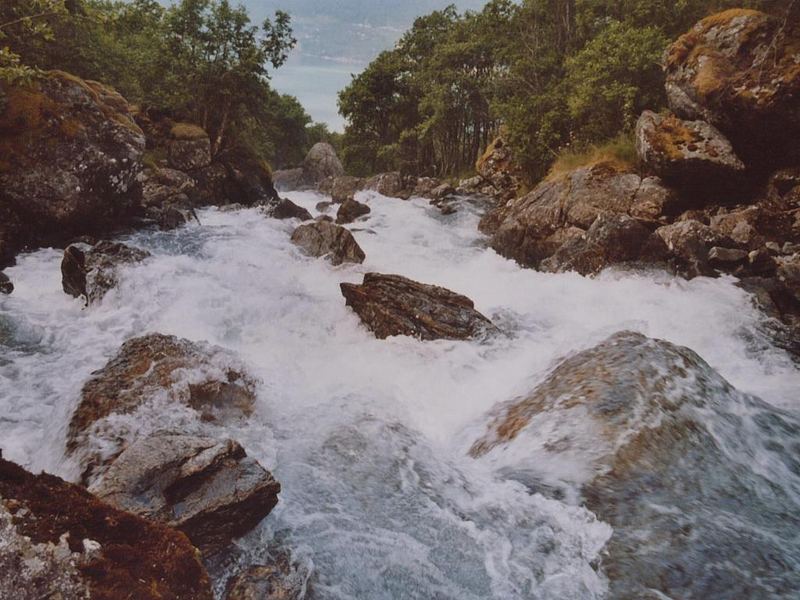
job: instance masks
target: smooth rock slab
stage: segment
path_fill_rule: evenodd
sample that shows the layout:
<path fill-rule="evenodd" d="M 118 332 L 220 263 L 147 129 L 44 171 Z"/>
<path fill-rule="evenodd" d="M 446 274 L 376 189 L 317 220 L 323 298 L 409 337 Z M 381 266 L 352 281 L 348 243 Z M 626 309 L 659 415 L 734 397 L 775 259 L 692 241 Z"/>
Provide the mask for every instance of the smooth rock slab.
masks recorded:
<path fill-rule="evenodd" d="M 257 525 L 277 504 L 280 485 L 258 462 L 247 456 L 243 448 L 235 441 L 180 435 L 155 435 L 136 442 L 126 449 L 109 468 L 101 480 L 89 490 L 113 506 L 144 518 L 161 522 L 184 532 L 195 545 L 208 555 L 216 552 Z"/>
<path fill-rule="evenodd" d="M 118 268 L 123 265 L 130 265 L 142 261 L 151 255 L 146 251 L 131 247 L 121 243 L 106 241 L 101 241 L 93 246 L 85 243 L 72 244 L 66 248 L 61 265 L 63 291 L 74 297 L 85 297 L 87 305 L 100 301 L 107 292 L 118 284 Z"/>
<path fill-rule="evenodd" d="M 367 273 L 362 284 L 341 283 L 340 287 L 348 306 L 352 307 L 365 325 L 380 339 L 395 335 L 408 335 L 425 340 L 446 339 L 466 339 L 476 337 L 496 329 L 491 321 L 474 309 L 474 303 L 469 298 L 441 287 L 420 283 L 398 275 L 387 275 L 375 273 Z"/>
<path fill-rule="evenodd" d="M 292 234 L 291 241 L 311 256 L 318 257 L 326 256 L 334 266 L 347 262 L 354 263 L 362 263 L 366 256 L 350 232 L 341 226 L 322 220 L 299 226 Z"/>

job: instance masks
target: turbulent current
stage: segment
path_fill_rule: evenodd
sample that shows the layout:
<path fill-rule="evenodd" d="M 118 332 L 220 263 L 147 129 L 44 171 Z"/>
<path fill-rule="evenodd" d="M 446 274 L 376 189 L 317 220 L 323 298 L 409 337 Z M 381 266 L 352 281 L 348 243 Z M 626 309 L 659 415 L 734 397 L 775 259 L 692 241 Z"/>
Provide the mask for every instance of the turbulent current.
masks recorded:
<path fill-rule="evenodd" d="M 800 370 L 785 353 L 770 342 L 766 320 L 732 278 L 683 280 L 658 272 L 607 271 L 596 278 L 528 271 L 494 253 L 477 231 L 478 209 L 465 202 L 456 214 L 445 216 L 421 198 L 404 201 L 363 193 L 372 214 L 350 227 L 367 256 L 365 264 L 334 267 L 324 260 L 306 257 L 289 239 L 296 222 L 268 219 L 256 209 L 200 211 L 200 222 L 169 232 L 143 231 L 122 240 L 152 252 L 152 258 L 123 270 L 119 287 L 90 309 L 61 291 L 60 251 L 46 249 L 19 257 L 17 266 L 7 270 L 17 289 L 0 300 L 0 446 L 5 457 L 36 471 L 44 469 L 75 481 L 78 469 L 64 455 L 67 423 L 89 373 L 103 366 L 127 338 L 155 331 L 208 342 L 233 350 L 260 381 L 257 410 L 245 424 L 227 430 L 283 484 L 279 506 L 253 531 L 239 541 L 230 562 L 261 560 L 281 549 L 288 550 L 309 579 L 314 598 L 512 599 L 517 598 L 588 599 L 609 597 L 610 576 L 602 566 L 614 528 L 591 512 L 576 494 L 555 494 L 510 477 L 502 461 L 469 457 L 470 447 L 485 431 L 493 407 L 534 389 L 561 358 L 589 348 L 624 329 L 691 348 L 731 385 L 707 390 L 724 406 L 729 396 L 759 398 L 787 423 L 796 423 L 800 405 Z M 404 336 L 378 341 L 346 306 L 338 286 L 373 271 L 398 274 L 463 293 L 504 332 L 487 340 L 422 342 Z M 746 454 L 761 443 L 765 428 L 710 423 L 721 449 L 746 470 L 736 482 L 769 478 L 771 485 L 751 489 L 774 513 L 798 514 L 800 436 L 798 430 L 774 427 L 769 440 L 796 457 L 782 468 L 781 453 Z M 202 429 L 203 425 L 177 411 L 136 427 Z M 775 560 L 778 572 L 797 569 L 797 530 Z M 580 479 L 572 460 L 546 466 L 549 477 L 572 483 Z M 315 214 L 321 195 L 297 192 L 288 196 Z M 699 469 L 684 475 L 702 487 L 716 475 Z M 761 537 L 761 521 L 744 516 L 742 526 Z M 554 422 L 568 436 L 575 424 Z M 774 597 L 788 597 L 777 583 Z M 537 444 L 529 447 L 535 465 Z M 763 537 L 774 536 L 768 522 Z M 711 422 L 722 413 L 706 412 Z"/>

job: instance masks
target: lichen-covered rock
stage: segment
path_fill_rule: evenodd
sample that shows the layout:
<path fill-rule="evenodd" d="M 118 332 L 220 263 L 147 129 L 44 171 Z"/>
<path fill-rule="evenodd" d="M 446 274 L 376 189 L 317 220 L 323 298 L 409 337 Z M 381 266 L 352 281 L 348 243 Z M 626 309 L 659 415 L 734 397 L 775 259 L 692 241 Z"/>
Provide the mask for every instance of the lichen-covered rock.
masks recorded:
<path fill-rule="evenodd" d="M 339 285 L 347 303 L 376 337 L 382 339 L 396 335 L 408 335 L 425 340 L 444 339 L 464 339 L 473 338 L 496 330 L 493 324 L 474 308 L 474 304 L 469 298 L 441 287 L 420 283 L 398 275 L 387 275 L 367 272 L 361 285 L 346 283 Z"/>
<path fill-rule="evenodd" d="M 87 306 L 100 301 L 108 291 L 117 286 L 120 267 L 141 262 L 150 256 L 149 252 L 120 243 L 108 241 L 102 241 L 94 245 L 83 243 L 72 244 L 65 249 L 61 265 L 62 285 L 64 292 L 76 298 L 81 297 L 85 298 Z"/>
<path fill-rule="evenodd" d="M 797 500 L 789 490 L 798 482 L 797 474 L 786 475 L 786 464 L 798 465 L 792 449 L 800 440 L 800 420 L 734 388 L 691 350 L 631 332 L 620 332 L 596 346 L 564 359 L 528 395 L 497 406 L 485 435 L 472 446 L 471 454 L 491 463 L 493 472 L 503 472 L 545 494 L 550 489 L 573 495 L 614 529 L 602 558 L 602 570 L 609 580 L 609 597 L 629 600 L 644 598 L 745 597 L 750 598 L 791 597 L 800 583 L 800 576 L 794 566 L 800 543 L 792 534 L 800 524 Z M 763 456 L 756 466 L 752 457 Z"/>
<path fill-rule="evenodd" d="M 145 600 L 211 600 L 213 596 L 208 576 L 195 549 L 184 534 L 161 524 L 153 523 L 105 504 L 80 487 L 48 474 L 34 475 L 0 457 L 0 597 L 17 600 L 40 600 L 44 598 L 71 600 L 134 598 Z"/>
<path fill-rule="evenodd" d="M 306 596 L 308 588 L 309 570 L 292 565 L 285 554 L 280 554 L 271 564 L 261 565 L 253 565 L 233 578 L 228 585 L 225 600 L 303 600 Z"/>
<path fill-rule="evenodd" d="M 341 176 L 333 179 L 332 182 L 330 194 L 334 203 L 342 203 L 348 200 L 353 200 L 356 193 L 364 189 L 366 181 L 362 178 L 347 176 Z"/>
<path fill-rule="evenodd" d="M 331 177 L 335 178 L 344 175 L 344 169 L 334 149 L 330 144 L 323 142 L 317 142 L 309 151 L 304 160 L 303 167 L 303 177 L 306 183 L 311 186 L 315 186 L 326 178 Z"/>
<path fill-rule="evenodd" d="M 134 122 L 128 105 L 118 93 L 96 82 L 87 81 L 59 71 L 45 73 L 28 84 L 1 84 L 5 100 L 0 110 L 0 210 L 2 243 L 10 245 L 4 252 L 13 253 L 27 246 L 59 244 L 75 236 L 104 233 L 131 220 L 138 210 L 140 190 L 137 180 L 145 147 L 145 135 Z"/>
<path fill-rule="evenodd" d="M 340 206 L 337 212 L 336 222 L 339 224 L 344 224 L 351 223 L 360 217 L 370 213 L 371 211 L 370 206 L 352 199 L 346 199 Z"/>
<path fill-rule="evenodd" d="M 268 215 L 274 218 L 283 220 L 284 219 L 296 218 L 302 221 L 314 219 L 313 218 L 309 211 L 289 200 L 284 198 L 282 199 L 274 205 L 268 207 L 267 212 Z"/>
<path fill-rule="evenodd" d="M 14 289 L 13 283 L 12 283 L 7 275 L 1 272 L 0 273 L 0 293 L 5 294 L 11 294 Z"/>
<path fill-rule="evenodd" d="M 178 123 L 173 126 L 170 132 L 170 140 L 168 144 L 168 160 L 171 167 L 178 170 L 190 172 L 204 168 L 210 165 L 212 160 L 211 153 L 211 143 L 208 135 L 204 129 L 196 125 L 188 123 Z"/>
<path fill-rule="evenodd" d="M 485 192 L 487 183 L 491 188 L 490 195 L 499 201 L 507 201 L 515 197 L 520 187 L 521 179 L 521 172 L 514 160 L 513 151 L 502 134 L 491 142 L 476 163 L 476 171 L 482 179 L 482 188 Z"/>
<path fill-rule="evenodd" d="M 774 162 L 785 163 L 787 158 L 797 157 L 796 147 L 800 121 L 800 19 L 785 20 L 752 10 L 733 9 L 704 18 L 669 48 L 666 63 L 666 88 L 670 107 L 680 118 L 705 120 L 725 133 L 745 162 L 774 166 Z"/>
<path fill-rule="evenodd" d="M 250 415 L 255 399 L 256 381 L 236 358 L 221 348 L 161 334 L 150 334 L 128 340 L 122 345 L 118 353 L 83 386 L 80 400 L 70 420 L 67 437 L 67 451 L 76 457 L 83 469 L 84 481 L 92 480 L 131 442 L 142 436 L 145 427 L 156 427 L 159 422 L 141 423 L 120 422 L 119 417 L 148 409 L 158 414 L 183 406 L 196 411 L 204 422 L 220 422 Z"/>
<path fill-rule="evenodd" d="M 694 199 L 708 203 L 728 200 L 724 194 L 736 194 L 743 187 L 745 166 L 735 153 L 728 139 L 711 125 L 703 121 L 684 121 L 671 114 L 665 116 L 646 110 L 638 120 L 635 131 L 637 154 L 643 166 Z"/>
<path fill-rule="evenodd" d="M 591 166 L 579 168 L 553 180 L 545 181 L 528 194 L 520 198 L 516 198 L 488 213 L 481 221 L 481 230 L 492 235 L 490 244 L 501 255 L 512 258 L 524 266 L 537 267 L 545 259 L 553 255 L 565 241 L 563 232 L 574 228 L 587 231 L 599 216 L 606 213 L 634 216 L 643 220 L 659 220 L 674 209 L 675 197 L 654 178 L 644 178 L 630 171 L 621 171 L 612 165 L 601 163 Z"/>
<path fill-rule="evenodd" d="M 204 554 L 211 555 L 228 545 L 232 540 L 246 533 L 268 515 L 277 503 L 281 485 L 235 441 L 162 433 L 134 442 L 113 462 L 102 478 L 89 489 L 101 499 L 117 508 L 147 519 L 160 522 L 183 531 Z"/>
<path fill-rule="evenodd" d="M 325 220 L 321 220 L 313 223 L 301 225 L 292 234 L 291 241 L 311 256 L 318 257 L 327 257 L 334 266 L 347 262 L 354 263 L 362 263 L 366 256 L 350 232 L 345 228 Z"/>

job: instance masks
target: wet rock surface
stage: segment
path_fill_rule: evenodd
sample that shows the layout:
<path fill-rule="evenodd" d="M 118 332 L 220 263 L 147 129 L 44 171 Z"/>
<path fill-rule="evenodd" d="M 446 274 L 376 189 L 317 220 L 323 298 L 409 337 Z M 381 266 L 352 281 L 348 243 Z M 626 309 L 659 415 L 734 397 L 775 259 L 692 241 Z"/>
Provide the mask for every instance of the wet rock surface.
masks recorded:
<path fill-rule="evenodd" d="M 14 286 L 8 276 L 1 272 L 0 273 L 0 293 L 5 294 L 10 294 L 14 291 Z"/>
<path fill-rule="evenodd" d="M 387 275 L 375 273 L 366 273 L 362 285 L 344 283 L 340 286 L 347 303 L 376 337 L 383 339 L 395 335 L 407 335 L 425 340 L 444 339 L 467 339 L 493 332 L 495 328 L 490 320 L 474 309 L 474 304 L 469 298 L 441 287 L 420 283 L 398 275 Z"/>
<path fill-rule="evenodd" d="M 369 206 L 365 204 L 352 199 L 346 199 L 340 206 L 337 212 L 336 221 L 339 224 L 346 224 L 351 223 L 360 217 L 368 214 L 372 211 Z"/>
<path fill-rule="evenodd" d="M 291 241 L 305 251 L 308 255 L 316 257 L 327 257 L 333 265 L 339 265 L 346 262 L 355 263 L 362 263 L 366 256 L 350 232 L 345 228 L 325 220 L 321 220 L 313 223 L 301 225 L 292 234 Z"/>
<path fill-rule="evenodd" d="M 184 532 L 194 544 L 206 554 L 214 554 L 258 524 L 277 503 L 281 485 L 233 440 L 221 440 L 183 435 L 162 434 L 149 437 L 133 443 L 116 459 L 103 476 L 90 490 L 104 501 L 115 507 L 147 519 L 165 523 Z"/>
<path fill-rule="evenodd" d="M 527 396 L 499 406 L 485 436 L 472 445 L 471 455 L 504 463 L 507 474 L 539 490 L 576 486 L 585 504 L 614 529 L 601 566 L 611 581 L 610 596 L 625 599 L 648 597 L 654 593 L 674 597 L 790 597 L 800 580 L 796 568 L 798 544 L 790 532 L 797 530 L 800 520 L 785 507 L 795 505 L 790 489 L 777 483 L 783 476 L 754 468 L 753 456 L 762 456 L 765 462 L 798 466 L 790 448 L 800 441 L 800 423 L 797 419 L 733 388 L 690 349 L 624 331 L 594 347 L 564 360 Z"/>
<path fill-rule="evenodd" d="M 117 285 L 119 281 L 118 269 L 123 266 L 138 263 L 150 256 L 149 252 L 116 242 L 102 241 L 94 245 L 83 243 L 72 244 L 66 248 L 61 264 L 62 284 L 64 292 L 74 297 L 84 297 L 87 305 L 99 302 L 106 293 Z"/>
<path fill-rule="evenodd" d="M 163 525 L 152 523 L 103 503 L 83 489 L 51 475 L 34 475 L 0 457 L 0 597 L 24 600 L 39 600 L 43 598 L 83 599 L 94 598 L 134 598 L 145 600 L 186 599 L 209 600 L 213 598 L 208 576 L 194 548 L 184 534 Z"/>
<path fill-rule="evenodd" d="M 253 565 L 232 579 L 228 586 L 225 600 L 303 600 L 307 594 L 309 573 L 292 565 L 289 559 L 285 554 L 281 554 L 272 563 L 265 565 Z"/>
<path fill-rule="evenodd" d="M 151 334 L 127 340 L 121 347 L 118 353 L 83 386 L 80 400 L 70 420 L 67 437 L 67 448 L 70 453 L 77 454 L 84 469 L 84 478 L 87 482 L 97 476 L 139 433 L 126 425 L 120 430 L 115 427 L 113 416 L 129 414 L 155 403 L 161 412 L 170 410 L 170 406 L 181 405 L 197 411 L 203 420 L 212 423 L 241 418 L 251 413 L 255 397 L 255 381 L 230 353 L 214 346 L 160 334 Z"/>
<path fill-rule="evenodd" d="M 278 219 L 286 219 L 295 218 L 302 221 L 309 220 L 313 218 L 309 211 L 289 200 L 284 198 L 272 206 L 267 207 L 267 214 L 272 217 Z"/>
<path fill-rule="evenodd" d="M 513 151 L 502 134 L 491 142 L 476 163 L 476 170 L 479 179 L 462 182 L 461 186 L 472 192 L 479 192 L 489 196 L 500 202 L 505 202 L 516 197 L 521 185 L 521 170 L 515 162 Z"/>

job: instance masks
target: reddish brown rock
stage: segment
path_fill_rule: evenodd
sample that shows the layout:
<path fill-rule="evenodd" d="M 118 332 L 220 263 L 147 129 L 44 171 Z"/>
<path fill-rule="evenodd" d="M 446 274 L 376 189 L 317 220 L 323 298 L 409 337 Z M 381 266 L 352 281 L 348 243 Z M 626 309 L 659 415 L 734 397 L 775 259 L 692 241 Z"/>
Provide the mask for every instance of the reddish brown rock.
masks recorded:
<path fill-rule="evenodd" d="M 369 206 L 352 199 L 347 199 L 342 203 L 337 212 L 336 222 L 339 224 L 346 224 L 351 223 L 360 217 L 368 214 L 372 211 Z"/>
<path fill-rule="evenodd" d="M 466 297 L 441 287 L 419 283 L 401 276 L 367 273 L 361 285 L 342 283 L 341 289 L 347 303 L 374 334 L 381 339 L 396 335 L 408 335 L 425 340 L 442 339 L 468 339 L 496 331 L 490 320 L 474 309 L 474 303 Z"/>

